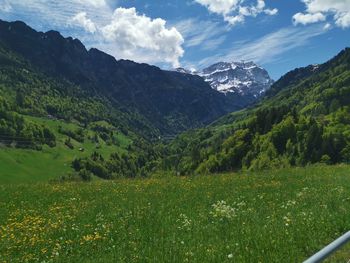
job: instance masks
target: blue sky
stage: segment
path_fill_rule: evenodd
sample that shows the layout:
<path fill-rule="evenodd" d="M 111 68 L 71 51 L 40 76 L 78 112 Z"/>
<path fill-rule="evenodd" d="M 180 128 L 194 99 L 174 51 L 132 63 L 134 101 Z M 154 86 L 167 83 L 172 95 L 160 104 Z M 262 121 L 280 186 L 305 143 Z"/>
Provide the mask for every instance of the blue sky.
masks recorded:
<path fill-rule="evenodd" d="M 297 67 L 324 62 L 335 55 L 344 48 L 350 46 L 350 0 L 152 0 L 0 0 L 0 18 L 4 20 L 21 20 L 40 31 L 56 30 L 67 36 L 78 38 L 88 47 L 96 47 L 116 57 L 154 64 L 167 69 L 180 66 L 188 68 L 199 69 L 219 61 L 230 61 L 251 60 L 265 67 L 274 79 Z"/>

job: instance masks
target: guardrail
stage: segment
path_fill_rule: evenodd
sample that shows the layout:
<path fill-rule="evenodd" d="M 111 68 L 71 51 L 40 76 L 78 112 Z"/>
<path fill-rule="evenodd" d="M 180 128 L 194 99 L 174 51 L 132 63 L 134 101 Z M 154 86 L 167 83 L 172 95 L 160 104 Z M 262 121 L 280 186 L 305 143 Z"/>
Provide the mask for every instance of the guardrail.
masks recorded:
<path fill-rule="evenodd" d="M 321 262 L 327 258 L 331 255 L 338 250 L 347 243 L 350 242 L 350 231 L 349 231 L 337 239 L 321 250 L 310 258 L 303 262 L 306 263 L 317 263 Z"/>

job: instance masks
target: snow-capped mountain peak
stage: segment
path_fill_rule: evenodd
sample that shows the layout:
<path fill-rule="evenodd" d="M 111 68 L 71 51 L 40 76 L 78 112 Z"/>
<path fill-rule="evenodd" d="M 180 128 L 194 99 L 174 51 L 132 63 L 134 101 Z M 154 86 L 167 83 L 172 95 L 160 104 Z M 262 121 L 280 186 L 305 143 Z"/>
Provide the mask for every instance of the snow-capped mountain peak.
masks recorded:
<path fill-rule="evenodd" d="M 240 61 L 242 62 L 220 62 L 202 70 L 198 75 L 202 76 L 213 88 L 221 92 L 228 93 L 237 93 L 241 95 L 251 95 L 255 97 L 259 97 L 264 93 L 270 88 L 274 81 L 270 77 L 267 71 L 253 62 Z"/>
<path fill-rule="evenodd" d="M 219 62 L 200 71 L 190 70 L 179 68 L 175 71 L 188 74 L 193 74 L 201 76 L 204 80 L 210 84 L 213 89 L 225 93 L 235 93 L 244 96 L 249 96 L 257 98 L 264 94 L 271 86 L 275 82 L 270 77 L 267 71 L 253 62 L 249 61 L 243 61 L 239 62 Z"/>

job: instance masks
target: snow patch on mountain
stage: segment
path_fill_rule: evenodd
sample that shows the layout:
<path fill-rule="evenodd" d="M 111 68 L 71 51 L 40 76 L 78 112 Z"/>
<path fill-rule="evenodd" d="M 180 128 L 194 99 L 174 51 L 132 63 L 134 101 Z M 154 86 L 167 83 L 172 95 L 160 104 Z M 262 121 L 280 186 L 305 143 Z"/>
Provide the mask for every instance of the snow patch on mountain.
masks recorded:
<path fill-rule="evenodd" d="M 212 88 L 224 93 L 238 93 L 241 95 L 251 95 L 255 97 L 259 97 L 263 94 L 270 88 L 274 81 L 270 77 L 267 71 L 261 67 L 252 62 L 233 62 L 229 63 L 225 62 L 220 62 L 202 70 L 198 75 L 202 76 L 212 87 Z"/>
<path fill-rule="evenodd" d="M 220 62 L 206 68 L 198 72 L 181 68 L 176 71 L 188 74 L 193 74 L 201 76 L 204 80 L 210 84 L 212 88 L 220 92 L 226 93 L 237 93 L 243 96 L 252 96 L 257 98 L 263 95 L 271 86 L 275 82 L 270 77 L 267 71 L 253 62 L 247 62 L 244 61 L 240 62 Z"/>

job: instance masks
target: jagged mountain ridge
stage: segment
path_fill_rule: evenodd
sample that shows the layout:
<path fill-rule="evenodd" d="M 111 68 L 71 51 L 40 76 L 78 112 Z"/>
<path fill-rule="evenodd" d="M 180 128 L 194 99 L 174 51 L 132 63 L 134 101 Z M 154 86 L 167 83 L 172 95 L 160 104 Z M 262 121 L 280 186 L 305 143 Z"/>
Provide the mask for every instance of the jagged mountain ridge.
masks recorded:
<path fill-rule="evenodd" d="M 231 62 L 233 63 L 220 62 L 202 70 L 199 74 L 201 76 L 215 89 L 221 92 L 228 93 L 236 93 L 240 94 L 244 96 L 251 95 L 255 97 L 259 97 L 263 94 L 270 88 L 274 81 L 270 77 L 267 71 L 257 65 L 253 62 Z"/>
<path fill-rule="evenodd" d="M 227 96 L 212 89 L 201 77 L 186 75 L 180 73 L 162 70 L 157 67 L 126 60 L 117 60 L 113 57 L 103 52 L 93 48 L 89 50 L 78 40 L 70 37 L 64 38 L 59 32 L 49 31 L 45 33 L 36 31 L 24 23 L 19 21 L 11 22 L 0 21 L 0 45 L 22 57 L 46 75 L 59 79 L 65 79 L 93 94 L 101 95 L 109 99 L 115 106 L 124 111 L 136 111 L 147 119 L 161 133 L 174 134 L 190 128 L 198 127 L 211 122 L 227 113 L 243 108 L 246 105 L 236 98 Z"/>
<path fill-rule="evenodd" d="M 182 68 L 178 68 L 177 71 L 182 73 L 199 75 L 214 89 L 225 94 L 234 93 L 242 96 L 243 97 L 249 97 L 252 99 L 261 97 L 272 85 L 274 82 L 270 77 L 267 71 L 253 62 L 247 62 L 243 61 L 241 62 L 219 62 L 200 71 L 192 71 Z"/>

